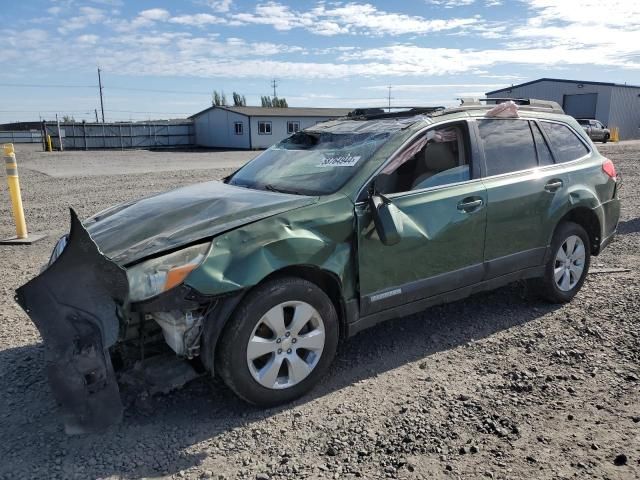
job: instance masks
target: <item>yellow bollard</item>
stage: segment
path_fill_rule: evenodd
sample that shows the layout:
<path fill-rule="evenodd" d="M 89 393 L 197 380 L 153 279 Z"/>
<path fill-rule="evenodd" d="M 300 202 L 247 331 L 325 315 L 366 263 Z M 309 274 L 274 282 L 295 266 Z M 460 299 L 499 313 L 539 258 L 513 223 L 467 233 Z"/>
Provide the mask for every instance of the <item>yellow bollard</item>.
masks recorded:
<path fill-rule="evenodd" d="M 619 142 L 619 128 L 614 126 L 611 132 L 611 141 L 614 142 Z"/>
<path fill-rule="evenodd" d="M 13 243 L 20 244 L 29 244 L 44 237 L 40 235 L 29 237 L 28 235 L 21 196 L 20 187 L 15 154 L 13 144 L 3 144 L 3 154 L 5 165 L 10 196 L 12 204 L 13 214 L 16 226 L 16 237 L 12 239 L 1 240 L 0 244 L 9 244 Z"/>
<path fill-rule="evenodd" d="M 47 142 L 47 148 L 48 152 L 52 152 L 52 145 L 51 136 L 49 135 L 46 136 Z"/>
<path fill-rule="evenodd" d="M 5 144 L 3 149 L 7 179 L 16 227 L 17 238 L 25 240 L 28 236 L 21 196 L 17 166 L 13 144 Z"/>

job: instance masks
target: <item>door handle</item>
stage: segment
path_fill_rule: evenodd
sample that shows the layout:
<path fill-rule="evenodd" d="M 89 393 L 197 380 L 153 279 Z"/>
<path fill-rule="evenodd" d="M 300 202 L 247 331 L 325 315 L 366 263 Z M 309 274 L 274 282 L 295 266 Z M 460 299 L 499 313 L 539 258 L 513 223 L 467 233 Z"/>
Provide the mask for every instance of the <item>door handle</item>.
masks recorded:
<path fill-rule="evenodd" d="M 563 187 L 563 181 L 561 180 L 553 180 L 549 182 L 544 186 L 545 190 L 549 192 L 554 192 Z"/>
<path fill-rule="evenodd" d="M 470 212 L 477 209 L 481 207 L 484 203 L 482 199 L 477 199 L 473 200 L 469 199 L 465 199 L 457 204 L 457 209 L 466 212 Z"/>

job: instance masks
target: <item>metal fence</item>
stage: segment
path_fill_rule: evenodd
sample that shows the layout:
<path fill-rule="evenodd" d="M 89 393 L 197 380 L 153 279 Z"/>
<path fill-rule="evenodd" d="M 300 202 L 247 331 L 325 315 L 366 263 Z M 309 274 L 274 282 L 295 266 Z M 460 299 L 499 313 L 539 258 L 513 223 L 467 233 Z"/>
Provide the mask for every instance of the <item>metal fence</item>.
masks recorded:
<path fill-rule="evenodd" d="M 184 122 L 113 123 L 60 123 L 60 132 L 63 148 L 71 150 L 76 149 L 86 150 L 91 149 L 131 149 L 142 148 L 190 146 L 195 144 L 194 126 L 192 122 L 186 121 Z M 60 139 L 58 135 L 58 125 L 54 122 L 47 122 L 45 126 L 46 134 L 51 136 L 53 148 L 60 149 Z"/>
<path fill-rule="evenodd" d="M 0 144 L 7 143 L 42 143 L 42 136 L 40 131 L 0 131 Z"/>

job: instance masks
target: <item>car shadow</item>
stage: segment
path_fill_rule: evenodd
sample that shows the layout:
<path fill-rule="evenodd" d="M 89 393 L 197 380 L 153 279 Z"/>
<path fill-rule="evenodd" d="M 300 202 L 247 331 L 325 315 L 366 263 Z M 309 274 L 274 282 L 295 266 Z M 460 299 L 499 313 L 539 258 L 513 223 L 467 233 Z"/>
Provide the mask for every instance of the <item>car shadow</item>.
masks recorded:
<path fill-rule="evenodd" d="M 636 233 L 640 232 L 640 217 L 638 217 L 633 219 L 625 221 L 620 221 L 618 225 L 618 234 L 625 235 L 625 234 Z"/>
<path fill-rule="evenodd" d="M 201 377 L 179 391 L 138 401 L 126 410 L 123 422 L 98 435 L 67 436 L 63 432 L 43 369 L 43 349 L 41 343 L 0 351 L 0 428 L 4 433 L 4 442 L 0 442 L 0 457 L 4 459 L 0 468 L 0 475 L 42 477 L 53 471 L 64 477 L 94 478 L 113 475 L 134 478 L 173 474 L 202 463 L 207 454 L 190 451 L 188 447 L 201 442 L 214 446 L 217 437 L 224 433 L 288 411 L 359 382 L 412 362 L 420 361 L 429 362 L 431 356 L 533 321 L 558 308 L 526 297 L 519 286 L 513 285 L 496 291 L 477 295 L 462 301 L 431 308 L 419 314 L 387 322 L 360 333 L 342 345 L 329 373 L 311 393 L 290 405 L 266 410 L 248 406 L 240 401 L 217 380 Z M 241 451 L 241 442 L 235 446 Z M 20 468 L 21 475 L 14 474 Z"/>

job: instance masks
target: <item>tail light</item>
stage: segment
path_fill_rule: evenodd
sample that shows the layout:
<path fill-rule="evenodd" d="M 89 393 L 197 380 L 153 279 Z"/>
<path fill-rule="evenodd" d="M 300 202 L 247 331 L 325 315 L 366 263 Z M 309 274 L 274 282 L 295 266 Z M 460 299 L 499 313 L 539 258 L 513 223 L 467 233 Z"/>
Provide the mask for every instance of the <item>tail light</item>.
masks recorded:
<path fill-rule="evenodd" d="M 610 159 L 605 159 L 605 160 L 602 165 L 602 170 L 611 178 L 615 180 L 616 180 L 617 176 L 615 167 L 613 163 Z"/>

